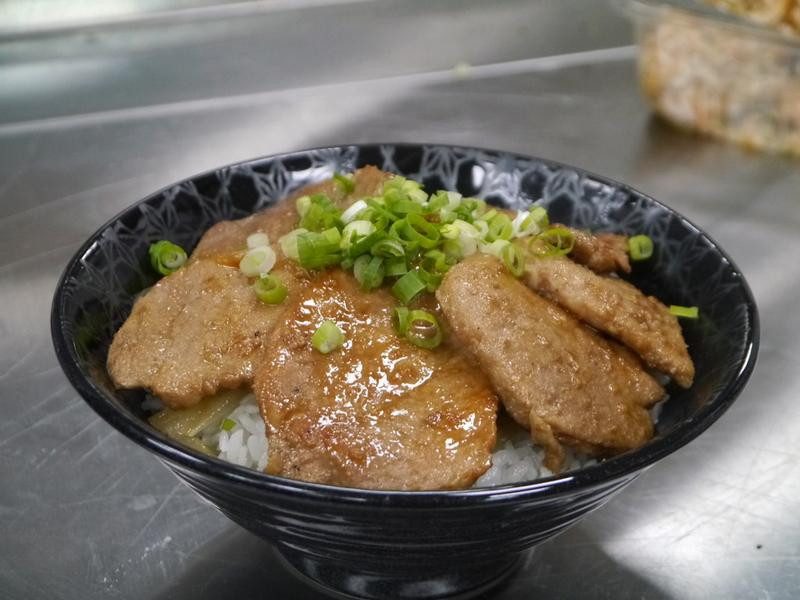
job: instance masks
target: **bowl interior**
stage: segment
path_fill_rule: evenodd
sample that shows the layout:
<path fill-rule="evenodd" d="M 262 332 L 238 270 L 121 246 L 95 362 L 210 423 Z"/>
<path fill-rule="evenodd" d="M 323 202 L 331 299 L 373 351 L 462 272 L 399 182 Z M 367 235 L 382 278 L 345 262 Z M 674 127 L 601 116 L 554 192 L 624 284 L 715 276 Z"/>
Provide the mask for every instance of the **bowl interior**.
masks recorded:
<path fill-rule="evenodd" d="M 635 265 L 629 280 L 666 304 L 699 305 L 700 319 L 681 321 L 697 372 L 695 384 L 689 391 L 669 386 L 670 397 L 660 415 L 654 440 L 645 447 L 610 460 L 575 476 L 591 479 L 640 469 L 695 437 L 728 407 L 744 384 L 754 364 L 758 334 L 756 308 L 743 277 L 729 259 L 703 232 L 664 205 L 630 188 L 565 165 L 494 151 L 444 146 L 408 145 L 364 145 L 320 149 L 265 158 L 218 169 L 165 188 L 122 212 L 87 241 L 67 267 L 55 295 L 53 310 L 53 337 L 59 359 L 73 385 L 100 414 L 128 436 L 169 458 L 198 464 L 214 462 L 168 442 L 143 421 L 142 392 L 115 390 L 105 371 L 106 354 L 114 333 L 127 316 L 137 293 L 157 281 L 148 261 L 148 245 L 157 239 L 169 239 L 190 250 L 206 230 L 217 221 L 245 217 L 306 184 L 369 164 L 422 181 L 428 191 L 444 188 L 510 208 L 524 208 L 536 201 L 548 209 L 552 220 L 591 230 L 650 235 L 656 244 L 653 258 Z M 254 472 L 253 477 L 277 480 Z"/>

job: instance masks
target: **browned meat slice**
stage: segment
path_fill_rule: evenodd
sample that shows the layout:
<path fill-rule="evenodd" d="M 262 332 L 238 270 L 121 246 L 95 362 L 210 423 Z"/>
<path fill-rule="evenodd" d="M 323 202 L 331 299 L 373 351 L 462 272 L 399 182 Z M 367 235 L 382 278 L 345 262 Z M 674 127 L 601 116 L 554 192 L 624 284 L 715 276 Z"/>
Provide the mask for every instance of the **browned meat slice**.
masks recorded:
<path fill-rule="evenodd" d="M 570 255 L 573 260 L 598 273 L 607 273 L 619 271 L 629 273 L 631 269 L 628 252 L 628 237 L 623 235 L 608 233 L 592 233 L 571 228 L 567 228 L 574 234 L 575 243 Z"/>
<path fill-rule="evenodd" d="M 270 442 L 268 473 L 315 482 L 376 489 L 449 489 L 469 486 L 490 466 L 490 454 L 495 444 L 497 399 L 486 379 L 459 350 L 445 344 L 432 351 L 419 348 L 398 337 L 391 323 L 395 301 L 385 289 L 364 294 L 351 276 L 337 270 L 322 274 L 291 307 L 283 323 L 270 338 L 263 362 L 256 374 L 254 387 L 265 421 Z M 312 348 L 311 339 L 315 330 L 324 319 L 336 321 L 346 334 L 346 344 L 325 356 Z"/>
<path fill-rule="evenodd" d="M 542 258 L 528 257 L 523 278 L 528 286 L 556 302 L 593 327 L 612 336 L 632 349 L 650 366 L 671 376 L 680 386 L 687 388 L 691 386 L 694 376 L 694 366 L 688 352 L 677 318 L 656 298 L 646 296 L 634 286 L 620 279 L 600 276 L 564 257 L 548 257 Z"/>
<path fill-rule="evenodd" d="M 356 188 L 349 194 L 345 194 L 341 186 L 331 179 L 303 188 L 294 194 L 260 212 L 245 218 L 233 221 L 222 221 L 211 227 L 200 240 L 191 256 L 191 261 L 209 257 L 221 263 L 233 266 L 238 264 L 246 250 L 246 239 L 251 233 L 262 232 L 267 233 L 273 249 L 279 253 L 278 239 L 295 228 L 299 218 L 296 211 L 295 201 L 299 196 L 321 193 L 325 194 L 333 201 L 342 207 L 349 205 L 352 201 L 366 196 L 379 195 L 384 181 L 393 176 L 370 165 L 355 171 L 353 179 Z"/>
<path fill-rule="evenodd" d="M 267 335 L 284 311 L 286 305 L 264 305 L 254 294 L 249 280 L 236 268 L 223 266 L 211 261 L 203 260 L 194 262 L 161 280 L 135 303 L 131 314 L 114 337 L 108 354 L 108 371 L 116 385 L 122 388 L 146 388 L 173 407 L 189 406 L 222 388 L 236 388 L 251 381 L 254 363 Z M 298 294 L 302 276 L 300 270 L 283 261 L 272 271 L 284 280 L 292 296 Z"/>
<path fill-rule="evenodd" d="M 521 425 L 530 429 L 534 440 L 546 449 L 546 467 L 557 472 L 563 464 L 562 444 L 595 454 L 611 454 L 638 447 L 651 438 L 653 429 L 647 407 L 663 398 L 664 392 L 660 385 L 644 371 L 636 357 L 603 338 L 556 305 L 532 292 L 510 275 L 502 264 L 492 257 L 475 255 L 450 269 L 436 295 L 448 323 L 457 337 L 475 356 L 501 398 L 508 412 Z"/>

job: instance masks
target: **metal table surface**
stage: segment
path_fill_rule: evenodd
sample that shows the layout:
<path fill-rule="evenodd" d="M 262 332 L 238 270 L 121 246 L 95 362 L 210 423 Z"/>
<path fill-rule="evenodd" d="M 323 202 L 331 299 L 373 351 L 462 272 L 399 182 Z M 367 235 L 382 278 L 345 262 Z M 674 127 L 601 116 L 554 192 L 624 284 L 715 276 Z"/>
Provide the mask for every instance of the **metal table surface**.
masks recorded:
<path fill-rule="evenodd" d="M 355 83 L 242 93 L 210 101 L 167 102 L 145 109 L 120 109 L 73 117 L 0 124 L 0 598 L 47 598 L 311 598 L 317 595 L 285 573 L 268 545 L 228 521 L 176 480 L 159 462 L 101 421 L 71 389 L 57 364 L 50 342 L 48 317 L 53 288 L 67 260 L 89 234 L 128 204 L 169 182 L 215 166 L 268 153 L 329 144 L 376 141 L 424 141 L 480 145 L 553 158 L 628 182 L 676 208 L 709 232 L 735 258 L 753 288 L 763 318 L 760 360 L 749 386 L 727 414 L 698 439 L 648 470 L 609 504 L 557 538 L 541 546 L 519 573 L 491 596 L 506 600 L 536 597 L 659 598 L 794 598 L 800 591 L 800 361 L 800 260 L 800 162 L 756 154 L 677 132 L 653 119 L 637 93 L 632 47 L 586 50 L 556 58 L 495 63 L 462 72 L 396 73 Z"/>

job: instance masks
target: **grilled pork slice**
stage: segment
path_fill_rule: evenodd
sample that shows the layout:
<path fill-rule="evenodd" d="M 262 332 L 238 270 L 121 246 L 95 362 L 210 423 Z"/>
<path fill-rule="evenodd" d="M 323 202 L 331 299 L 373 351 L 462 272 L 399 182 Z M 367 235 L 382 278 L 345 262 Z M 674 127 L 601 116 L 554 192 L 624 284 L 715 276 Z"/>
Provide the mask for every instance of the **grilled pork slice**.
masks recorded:
<path fill-rule="evenodd" d="M 694 366 L 687 349 L 677 318 L 656 298 L 647 296 L 628 282 L 615 278 L 599 276 L 587 268 L 561 256 L 538 258 L 530 256 L 526 262 L 523 279 L 529 287 L 562 306 L 593 327 L 617 339 L 638 354 L 646 364 L 671 376 L 680 386 L 687 388 L 691 386 L 694 376 Z"/>
<path fill-rule="evenodd" d="M 561 470 L 564 458 L 562 444 L 596 455 L 607 455 L 639 447 L 651 438 L 653 429 L 647 407 L 663 398 L 664 392 L 660 385 L 646 373 L 635 356 L 595 333 L 557 305 L 535 294 L 508 273 L 504 266 L 494 257 L 475 255 L 451 268 L 436 294 L 447 322 L 464 347 L 472 352 L 511 416 L 522 426 L 530 429 L 533 439 L 546 449 L 545 465 L 553 471 Z"/>
<path fill-rule="evenodd" d="M 628 252 L 628 237 L 624 235 L 608 233 L 592 233 L 567 227 L 572 232 L 575 241 L 570 257 L 575 261 L 584 265 L 596 273 L 607 273 L 621 271 L 629 273 L 631 269 Z"/>
<path fill-rule="evenodd" d="M 384 288 L 365 294 L 350 274 L 335 270 L 321 274 L 291 306 L 282 324 L 275 329 L 255 378 L 254 388 L 265 421 L 270 445 L 268 473 L 315 482 L 365 488 L 417 490 L 462 488 L 471 485 L 490 465 L 490 454 L 495 444 L 497 399 L 484 375 L 470 363 L 464 353 L 446 343 L 432 351 L 413 346 L 395 333 L 391 318 L 396 302 Z M 324 320 L 335 321 L 347 337 L 342 347 L 324 355 L 312 347 L 312 335 Z"/>
<path fill-rule="evenodd" d="M 251 382 L 255 360 L 262 348 L 265 339 L 275 323 L 284 313 L 285 305 L 267 305 L 260 302 L 252 290 L 250 281 L 236 268 L 227 267 L 208 260 L 198 260 L 165 277 L 136 301 L 130 316 L 114 336 L 108 355 L 108 373 L 119 388 L 146 388 L 173 408 L 191 406 L 203 397 L 225 388 L 235 388 Z M 304 280 L 302 271 L 287 261 L 280 261 L 273 271 L 287 284 L 291 296 L 298 294 Z"/>
<path fill-rule="evenodd" d="M 246 240 L 249 235 L 258 232 L 267 233 L 273 250 L 280 252 L 278 242 L 279 238 L 296 228 L 299 219 L 294 202 L 300 196 L 322 193 L 326 195 L 342 209 L 357 199 L 380 194 L 385 180 L 393 176 L 372 166 L 367 166 L 356 171 L 353 176 L 354 190 L 347 195 L 341 186 L 332 179 L 306 187 L 260 212 L 242 219 L 231 221 L 221 221 L 210 228 L 201 238 L 191 256 L 191 261 L 205 258 L 233 266 L 238 264 L 246 250 Z"/>

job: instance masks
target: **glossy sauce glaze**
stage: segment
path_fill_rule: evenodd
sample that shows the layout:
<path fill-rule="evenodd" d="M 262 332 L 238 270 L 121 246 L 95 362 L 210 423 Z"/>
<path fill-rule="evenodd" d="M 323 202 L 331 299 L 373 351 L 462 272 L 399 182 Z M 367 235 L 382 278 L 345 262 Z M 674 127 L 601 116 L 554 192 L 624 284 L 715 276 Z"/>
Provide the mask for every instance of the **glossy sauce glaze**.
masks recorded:
<path fill-rule="evenodd" d="M 434 489 L 467 487 L 488 467 L 495 440 L 497 400 L 486 378 L 457 347 L 446 342 L 434 350 L 419 349 L 398 335 L 393 326 L 392 317 L 396 301 L 386 289 L 364 293 L 350 274 L 335 270 L 322 273 L 311 282 L 300 299 L 287 310 L 285 321 L 277 327 L 268 341 L 263 366 L 257 370 L 254 387 L 267 425 L 270 447 L 269 473 L 333 484 L 386 489 Z M 334 321 L 347 336 L 343 345 L 327 355 L 312 349 L 311 337 L 324 320 Z"/>

